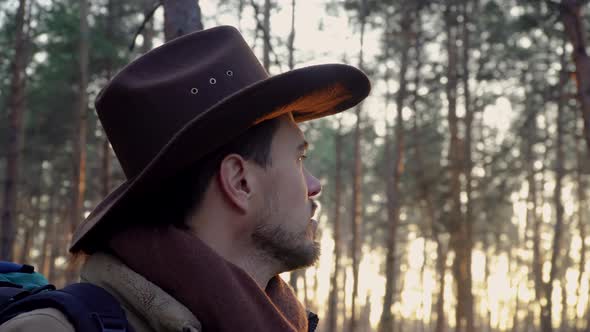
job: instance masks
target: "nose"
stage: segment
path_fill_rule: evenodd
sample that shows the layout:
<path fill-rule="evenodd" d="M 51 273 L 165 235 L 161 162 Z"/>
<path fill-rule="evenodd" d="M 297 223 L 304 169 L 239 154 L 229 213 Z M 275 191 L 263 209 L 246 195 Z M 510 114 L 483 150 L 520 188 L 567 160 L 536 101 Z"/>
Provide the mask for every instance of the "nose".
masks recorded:
<path fill-rule="evenodd" d="M 315 177 L 308 171 L 305 168 L 306 185 L 307 183 L 308 192 L 308 196 L 311 197 L 317 196 L 321 191 L 322 190 L 322 186 L 319 180 Z"/>

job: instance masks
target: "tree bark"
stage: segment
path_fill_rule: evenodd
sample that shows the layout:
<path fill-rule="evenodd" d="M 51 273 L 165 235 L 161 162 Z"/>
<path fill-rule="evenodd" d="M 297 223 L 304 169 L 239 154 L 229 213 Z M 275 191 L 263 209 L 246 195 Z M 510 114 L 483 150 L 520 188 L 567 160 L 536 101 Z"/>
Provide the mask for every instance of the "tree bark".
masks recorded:
<path fill-rule="evenodd" d="M 341 246 L 341 216 L 340 212 L 342 195 L 342 158 L 343 140 L 341 132 L 342 130 L 342 125 L 340 121 L 337 132 L 335 135 L 335 160 L 336 158 L 334 185 L 334 214 L 333 218 L 334 228 L 333 233 L 334 241 L 334 264 L 333 273 L 331 277 L 331 288 L 329 296 L 329 300 L 326 332 L 333 332 L 338 331 L 338 324 L 337 319 L 338 309 L 339 277 L 341 269 L 341 255 L 342 251 Z"/>
<path fill-rule="evenodd" d="M 352 218 L 352 239 L 351 252 L 353 276 L 353 286 L 351 302 L 351 315 L 349 325 L 349 332 L 355 332 L 357 327 L 357 318 L 356 305 L 358 294 L 358 284 L 359 268 L 361 252 L 361 230 L 363 210 L 362 197 L 362 162 L 361 143 L 362 139 L 361 128 L 362 116 L 361 118 L 362 108 L 362 104 L 359 104 L 354 111 L 357 119 L 354 132 L 354 167 L 353 171 Z M 367 0 L 361 0 L 360 25 L 360 40 L 359 67 L 363 69 L 363 51 L 365 27 L 367 10 Z"/>
<path fill-rule="evenodd" d="M 308 283 L 307 276 L 305 272 L 305 270 L 301 270 L 302 274 L 303 284 L 303 288 L 304 300 L 303 302 L 305 307 L 308 308 L 309 308 L 308 288 Z"/>
<path fill-rule="evenodd" d="M 347 278 L 347 273 L 345 268 L 343 268 L 342 270 L 341 268 L 342 285 L 340 290 L 338 291 L 341 291 L 342 306 L 341 307 L 341 317 L 343 318 L 342 329 L 343 332 L 348 332 L 348 327 L 350 327 L 346 324 L 347 310 L 346 302 L 347 300 L 347 295 L 346 286 L 348 281 Z"/>
<path fill-rule="evenodd" d="M 450 222 L 451 246 L 455 254 L 453 265 L 453 274 L 455 282 L 455 289 L 457 302 L 455 319 L 457 332 L 473 332 L 473 319 L 471 283 L 471 242 L 469 221 L 465 220 L 462 210 L 461 195 L 462 190 L 461 181 L 461 175 L 464 171 L 464 151 L 462 151 L 462 142 L 459 136 L 459 119 L 457 115 L 458 60 L 457 33 L 457 2 L 453 0 L 447 2 L 445 10 L 445 27 L 447 38 L 446 44 L 448 59 L 446 92 L 448 104 L 448 114 L 447 119 L 449 127 L 450 139 L 448 158 L 448 166 L 450 174 Z"/>
<path fill-rule="evenodd" d="M 444 332 L 446 327 L 446 322 L 444 310 L 444 297 L 446 266 L 447 252 L 441 239 L 438 225 L 435 215 L 435 210 L 430 188 L 430 184 L 425 177 L 427 170 L 425 166 L 422 150 L 422 146 L 425 144 L 419 131 L 420 127 L 421 114 L 419 111 L 418 98 L 419 100 L 418 88 L 421 84 L 420 75 L 415 75 L 413 96 L 411 101 L 414 112 L 412 131 L 414 146 L 414 152 L 416 161 L 415 174 L 419 189 L 419 196 L 424 206 L 431 238 L 437 245 L 437 256 L 435 264 L 439 289 L 437 293 L 437 297 L 432 306 L 433 310 L 436 314 L 436 318 L 434 332 Z M 416 65 L 415 72 L 420 73 L 422 64 L 421 53 L 421 30 L 422 26 L 419 6 L 415 18 L 416 23 L 415 40 L 415 51 Z"/>
<path fill-rule="evenodd" d="M 24 232 L 22 246 L 20 250 L 20 255 L 18 255 L 18 250 L 16 255 L 21 257 L 18 258 L 18 262 L 26 263 L 30 264 L 29 257 L 31 246 L 32 239 L 34 232 L 35 222 L 30 223 L 26 221 L 20 226 L 24 228 Z"/>
<path fill-rule="evenodd" d="M 25 221 L 25 233 L 21 255 L 19 262 L 25 263 L 29 264 L 34 265 L 30 258 L 30 253 L 33 246 L 35 237 L 37 234 L 39 229 L 42 212 L 41 200 L 42 196 L 42 185 L 43 181 L 42 174 L 42 168 L 40 164 L 39 166 L 38 181 L 34 190 L 35 204 L 33 205 L 31 199 L 31 208 L 34 212 L 32 216 L 30 224 Z"/>
<path fill-rule="evenodd" d="M 62 208 L 57 215 L 57 217 L 53 221 L 54 223 L 52 235 L 52 243 L 49 262 L 49 268 L 47 276 L 47 279 L 54 283 L 57 278 L 57 273 L 55 264 L 56 260 L 67 245 L 65 238 L 63 234 L 68 231 L 68 225 L 60 220 L 67 216 L 67 211 L 60 211 L 65 209 Z M 55 205 L 57 212 L 58 204 Z"/>
<path fill-rule="evenodd" d="M 296 0 L 292 0 L 291 11 L 291 31 L 289 35 L 288 41 L 289 59 L 288 63 L 289 67 L 289 70 L 293 70 L 295 65 L 294 62 L 294 51 L 295 31 L 296 33 L 295 26 L 295 18 L 296 4 Z"/>
<path fill-rule="evenodd" d="M 423 262 L 420 271 L 420 285 L 421 289 L 420 294 L 421 298 L 420 303 L 420 309 L 423 317 L 419 317 L 419 322 L 420 332 L 425 332 L 426 328 L 424 318 L 425 318 L 426 306 L 424 299 L 424 290 L 421 288 L 424 287 L 425 282 L 426 270 L 428 262 L 429 253 L 427 249 L 427 236 L 424 236 L 423 251 Z"/>
<path fill-rule="evenodd" d="M 463 245 L 465 270 L 462 270 L 462 279 L 465 282 L 463 292 L 465 302 L 464 313 L 466 321 L 466 331 L 475 332 L 474 315 L 474 297 L 472 291 L 472 277 L 471 273 L 473 241 L 473 223 L 474 223 L 472 194 L 473 188 L 473 180 L 472 171 L 473 167 L 472 154 L 472 131 L 474 116 L 474 110 L 472 105 L 469 80 L 470 80 L 469 60 L 470 47 L 471 47 L 469 26 L 471 14 L 469 10 L 469 3 L 477 2 L 473 0 L 464 0 L 462 4 L 462 13 L 463 19 L 461 32 L 463 40 L 462 49 L 462 80 L 465 108 L 464 126 L 465 130 L 464 139 L 464 151 L 463 170 L 465 178 L 465 193 L 467 199 L 465 205 L 465 215 L 463 219 L 463 224 L 466 240 Z"/>
<path fill-rule="evenodd" d="M 535 113 L 525 125 L 525 134 L 527 138 L 524 155 L 527 172 L 528 193 L 527 202 L 527 211 L 526 216 L 528 224 L 532 225 L 533 229 L 533 259 L 532 266 L 534 282 L 535 296 L 536 301 L 539 306 L 540 322 L 542 331 L 547 331 L 551 326 L 551 321 L 547 319 L 549 314 L 547 305 L 543 305 L 546 301 L 547 294 L 542 277 L 543 255 L 541 251 L 541 227 L 542 221 L 537 212 L 538 210 L 539 202 L 537 190 L 536 171 L 534 166 L 536 159 L 533 148 L 538 136 L 537 132 L 536 117 L 536 110 L 527 110 Z M 525 100 L 531 98 L 526 95 Z"/>
<path fill-rule="evenodd" d="M 192 32 L 202 30 L 203 26 L 201 16 L 201 11 L 198 0 L 163 0 L 164 10 L 164 26 L 165 40 L 170 41 L 176 38 Z"/>
<path fill-rule="evenodd" d="M 290 276 L 289 283 L 296 295 L 298 294 L 298 280 L 301 276 L 302 278 L 302 270 L 296 270 L 290 272 Z"/>
<path fill-rule="evenodd" d="M 490 265 L 491 258 L 495 255 L 491 254 L 488 254 L 490 250 L 487 248 L 489 248 L 489 244 L 487 238 L 486 239 L 484 235 L 484 248 L 486 248 L 485 252 L 486 260 L 485 258 L 484 275 L 484 281 L 488 286 L 489 284 L 490 270 Z M 492 312 L 490 306 L 488 305 L 486 309 L 485 326 L 487 329 L 487 331 L 491 332 L 492 330 L 491 322 L 492 318 Z"/>
<path fill-rule="evenodd" d="M 78 102 L 76 114 L 77 122 L 77 132 L 75 137 L 74 160 L 74 173 L 70 221 L 70 236 L 73 234 L 83 216 L 83 203 L 85 198 L 86 188 L 86 158 L 87 152 L 86 148 L 87 136 L 88 106 L 88 100 L 87 89 L 88 85 L 89 47 L 88 6 L 87 0 L 79 0 L 80 10 L 79 24 L 80 30 L 79 40 L 78 87 Z M 73 282 L 77 277 L 78 266 L 69 266 L 66 277 L 66 282 Z"/>
<path fill-rule="evenodd" d="M 567 296 L 567 290 L 565 284 L 565 277 L 563 277 L 560 285 L 561 287 L 561 318 L 559 331 L 565 332 L 569 330 L 569 325 L 567 319 L 568 315 Z"/>
<path fill-rule="evenodd" d="M 557 128 L 555 149 L 555 184 L 553 196 L 553 201 L 555 208 L 555 216 L 554 235 L 552 244 L 551 265 L 548 282 L 545 284 L 547 305 L 544 332 L 552 332 L 552 300 L 553 284 L 556 279 L 560 267 L 557 266 L 561 251 L 562 238 L 564 219 L 564 208 L 562 200 L 562 183 L 565 175 L 564 162 L 564 144 L 563 140 L 564 132 L 564 88 L 567 78 L 566 74 L 561 74 L 559 89 L 559 99 L 557 107 Z M 563 58 L 561 65 L 565 67 L 565 62 Z"/>
<path fill-rule="evenodd" d="M 582 277 L 585 270 L 587 245 L 586 238 L 586 220 L 585 209 L 587 202 L 585 193 L 586 183 L 583 176 L 583 161 L 587 154 L 584 154 L 580 146 L 580 139 L 577 137 L 583 137 L 583 125 L 580 131 L 579 121 L 576 121 L 576 136 L 575 140 L 576 156 L 576 178 L 577 200 L 577 218 L 579 234 L 581 241 L 579 272 L 577 283 L 578 285 L 577 289 L 575 310 L 576 314 L 575 325 L 577 332 L 580 328 L 581 318 L 577 313 L 577 309 L 580 304 L 582 281 Z"/>
<path fill-rule="evenodd" d="M 112 185 L 111 184 L 112 160 L 110 144 L 105 132 L 103 129 L 102 158 L 102 170 L 101 174 L 102 190 L 102 196 L 105 197 L 110 193 Z M 107 4 L 107 28 L 106 34 L 108 39 L 114 38 L 114 33 L 113 31 L 115 14 L 114 10 L 115 2 L 114 0 L 109 0 Z M 106 65 L 106 77 L 107 81 L 110 81 L 112 77 L 114 68 L 112 60 L 108 58 Z M 145 39 L 149 29 L 148 26 L 149 22 L 144 26 L 142 50 L 146 45 L 147 42 L 151 44 L 151 40 Z"/>
<path fill-rule="evenodd" d="M 57 244 L 52 243 L 52 235 L 54 232 L 56 223 L 54 219 L 55 203 L 56 200 L 54 196 L 56 191 L 52 191 L 49 196 L 48 209 L 45 215 L 46 220 L 46 224 L 44 230 L 44 238 L 42 248 L 42 259 L 40 265 L 39 270 L 43 275 L 48 276 L 49 272 L 50 256 L 51 248 Z"/>
<path fill-rule="evenodd" d="M 354 134 L 354 158 L 353 181 L 353 194 L 352 205 L 353 209 L 352 218 L 352 239 L 351 252 L 353 276 L 353 288 L 351 298 L 351 314 L 349 326 L 350 332 L 355 332 L 357 320 L 356 313 L 356 303 L 358 295 L 358 284 L 361 244 L 361 233 L 360 229 L 362 224 L 362 196 L 361 192 L 362 188 L 362 159 L 360 144 L 361 146 L 361 114 L 362 106 L 358 105 L 355 112 L 357 119 Z"/>
<path fill-rule="evenodd" d="M 516 294 L 515 299 L 514 310 L 512 320 L 512 332 L 518 332 L 518 322 L 519 300 L 519 294 L 518 281 L 514 282 L 514 277 L 513 279 L 511 287 L 516 287 Z M 507 251 L 509 262 L 509 276 L 513 276 L 514 272 L 513 265 L 518 265 L 517 254 L 508 249 Z M 514 264 L 513 261 L 517 261 Z"/>
<path fill-rule="evenodd" d="M 590 149 L 590 58 L 586 51 L 586 46 L 584 20 L 581 14 L 583 1 L 577 0 L 561 0 L 560 12 L 561 18 L 564 25 L 566 34 L 573 47 L 572 57 L 576 67 L 576 81 L 578 93 L 578 98 L 580 102 L 581 106 L 582 117 L 584 121 L 584 135 L 588 149 Z"/>
<path fill-rule="evenodd" d="M 407 94 L 407 80 L 406 76 L 408 67 L 409 57 L 409 51 L 411 46 L 412 22 L 412 16 L 409 12 L 405 12 L 402 16 L 401 29 L 401 37 L 403 42 L 399 75 L 399 88 L 396 95 L 396 110 L 397 114 L 395 132 L 395 156 L 392 145 L 393 138 L 388 124 L 385 139 L 385 163 L 386 167 L 384 176 L 386 180 L 387 208 L 388 223 L 386 252 L 386 280 L 384 302 L 379 327 L 379 332 L 393 332 L 393 319 L 392 308 L 394 301 L 394 297 L 396 282 L 396 276 L 395 269 L 397 262 L 395 261 L 396 253 L 397 235 L 399 220 L 399 216 L 401 205 L 400 198 L 400 179 L 403 172 L 404 152 L 404 128 L 402 112 Z"/>
<path fill-rule="evenodd" d="M 25 109 L 25 86 L 26 82 L 25 75 L 26 60 L 25 51 L 25 14 L 26 0 L 20 0 L 16 16 L 14 47 L 14 57 L 12 61 L 11 73 L 10 92 L 8 103 L 9 115 L 9 125 L 7 145 L 6 169 L 5 173 L 2 217 L 1 223 L 0 260 L 13 260 L 13 248 L 15 233 L 15 226 L 17 219 L 17 204 L 23 141 L 23 120 Z"/>
<path fill-rule="evenodd" d="M 444 332 L 446 329 L 446 322 L 444 308 L 445 297 L 444 296 L 444 292 L 446 285 L 446 270 L 447 250 L 443 248 L 442 241 L 439 240 L 437 243 L 437 251 L 436 268 L 438 279 L 438 283 L 439 287 L 437 296 L 436 307 L 437 318 L 435 328 L 435 332 Z"/>
<path fill-rule="evenodd" d="M 270 29 L 270 18 L 271 4 L 271 0 L 265 0 L 264 5 L 263 14 L 263 65 L 266 71 L 269 72 L 270 66 L 270 54 L 271 50 Z"/>

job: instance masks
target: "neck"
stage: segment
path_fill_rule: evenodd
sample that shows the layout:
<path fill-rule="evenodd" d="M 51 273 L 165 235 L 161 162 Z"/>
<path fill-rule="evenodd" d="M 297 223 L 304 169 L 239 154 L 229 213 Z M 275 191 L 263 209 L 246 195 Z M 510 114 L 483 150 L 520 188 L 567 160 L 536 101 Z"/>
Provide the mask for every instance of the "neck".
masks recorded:
<path fill-rule="evenodd" d="M 279 272 L 272 268 L 274 262 L 270 262 L 268 258 L 260 257 L 260 255 L 252 254 L 254 255 L 245 255 L 234 260 L 226 259 L 243 270 L 258 284 L 261 289 L 266 289 L 268 283 L 273 277 L 279 273 Z"/>
<path fill-rule="evenodd" d="M 273 277 L 281 272 L 276 261 L 272 259 L 254 247 L 249 236 L 243 236 L 249 232 L 247 231 L 230 232 L 227 227 L 224 227 L 225 223 L 221 219 L 199 218 L 195 216 L 191 222 L 191 233 L 196 236 L 219 255 L 227 261 L 235 265 L 244 271 L 258 284 L 261 289 L 266 289 L 268 283 Z"/>

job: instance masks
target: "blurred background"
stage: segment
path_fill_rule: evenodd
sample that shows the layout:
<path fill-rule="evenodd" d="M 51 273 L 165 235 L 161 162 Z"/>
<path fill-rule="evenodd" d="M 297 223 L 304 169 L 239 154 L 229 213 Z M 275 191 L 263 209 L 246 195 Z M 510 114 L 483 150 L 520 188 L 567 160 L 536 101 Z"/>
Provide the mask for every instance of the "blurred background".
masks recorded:
<path fill-rule="evenodd" d="M 284 275 L 307 306 L 320 315 L 320 331 L 413 331 L 417 332 L 528 331 L 590 331 L 589 207 L 588 202 L 590 127 L 590 59 L 587 54 L 589 0 L 118 0 L 0 0 L 0 259 L 31 263 L 57 285 L 69 282 L 67 245 L 72 231 L 102 198 L 125 179 L 93 110 L 93 102 L 100 89 L 126 63 L 170 39 L 195 30 L 226 24 L 239 28 L 271 75 L 315 63 L 342 62 L 361 67 L 371 78 L 374 90 L 364 103 L 343 114 L 302 125 L 311 146 L 307 165 L 324 183 L 319 214 L 322 257 L 316 266 Z"/>

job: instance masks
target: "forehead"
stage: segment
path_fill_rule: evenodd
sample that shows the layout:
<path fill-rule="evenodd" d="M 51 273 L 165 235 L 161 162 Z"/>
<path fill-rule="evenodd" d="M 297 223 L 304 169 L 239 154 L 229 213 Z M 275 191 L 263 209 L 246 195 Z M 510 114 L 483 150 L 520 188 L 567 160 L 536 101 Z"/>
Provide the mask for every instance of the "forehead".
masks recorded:
<path fill-rule="evenodd" d="M 279 118 L 280 123 L 279 128 L 277 134 L 286 138 L 291 138 L 300 141 L 304 140 L 304 134 L 295 121 L 291 113 L 287 113 Z"/>

